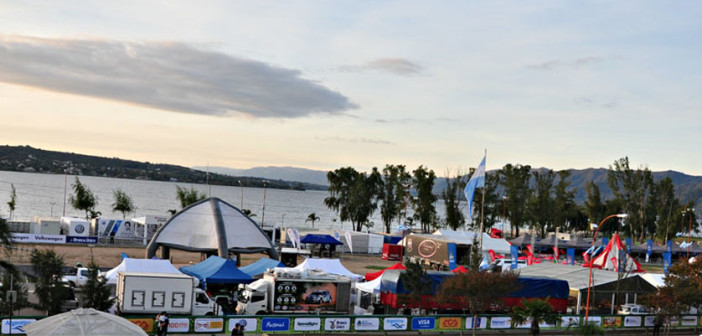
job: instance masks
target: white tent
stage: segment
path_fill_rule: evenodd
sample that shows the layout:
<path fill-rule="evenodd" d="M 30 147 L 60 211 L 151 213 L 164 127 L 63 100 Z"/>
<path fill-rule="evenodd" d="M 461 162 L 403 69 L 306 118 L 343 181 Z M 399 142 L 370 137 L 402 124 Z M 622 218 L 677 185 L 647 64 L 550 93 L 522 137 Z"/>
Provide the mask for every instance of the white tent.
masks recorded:
<path fill-rule="evenodd" d="M 356 281 L 364 277 L 362 276 L 351 272 L 342 265 L 339 259 L 329 259 L 307 258 L 304 262 L 300 264 L 293 268 L 300 271 L 311 270 L 320 270 L 330 274 L 334 274 L 347 276 L 353 280 Z"/>
<path fill-rule="evenodd" d="M 334 238 L 336 238 L 341 241 L 344 245 L 337 246 L 337 251 L 347 253 L 352 251 L 353 253 L 376 254 L 381 254 L 383 246 L 384 239 L 383 235 L 377 234 L 352 231 L 348 231 L 348 237 L 346 233 Z M 346 240 L 350 235 L 351 243 Z"/>
<path fill-rule="evenodd" d="M 380 287 L 382 278 L 382 276 L 380 276 L 375 279 L 371 281 L 366 282 L 362 282 L 356 283 L 355 288 L 365 292 L 373 293 L 377 293 L 380 291 Z"/>
<path fill-rule="evenodd" d="M 483 243 L 482 250 L 486 251 L 492 250 L 496 253 L 505 254 L 510 254 L 510 243 L 502 238 L 492 238 L 488 233 L 483 233 Z M 467 231 L 461 231 L 445 230 L 441 229 L 434 232 L 433 235 L 438 235 L 463 244 L 472 245 L 474 237 L 476 233 Z"/>
<path fill-rule="evenodd" d="M 154 273 L 160 273 L 183 274 L 176 267 L 171 264 L 169 260 L 151 259 L 141 259 L 125 258 L 118 266 L 106 272 L 105 276 L 108 284 L 116 284 L 119 271 L 120 272 L 131 272 Z"/>
<path fill-rule="evenodd" d="M 30 336 L 71 336 L 94 335 L 109 336 L 140 335 L 147 336 L 147 333 L 135 324 L 124 318 L 114 315 L 102 312 L 90 308 L 86 309 L 80 308 L 68 312 L 48 317 L 24 326 L 25 333 Z"/>

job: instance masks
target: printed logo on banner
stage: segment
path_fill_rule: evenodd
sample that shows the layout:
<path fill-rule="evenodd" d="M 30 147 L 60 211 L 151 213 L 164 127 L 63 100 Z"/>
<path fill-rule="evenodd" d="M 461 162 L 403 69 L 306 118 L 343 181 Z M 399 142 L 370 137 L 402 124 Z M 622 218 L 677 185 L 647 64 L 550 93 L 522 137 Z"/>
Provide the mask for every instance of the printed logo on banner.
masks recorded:
<path fill-rule="evenodd" d="M 10 334 L 12 330 L 12 334 L 25 334 L 24 326 L 33 322 L 37 319 L 12 319 L 10 324 L 10 319 L 3 319 L 0 331 L 3 334 Z"/>
<path fill-rule="evenodd" d="M 408 325 L 407 318 L 402 317 L 404 318 L 384 318 L 383 322 L 384 330 L 406 330 Z"/>
<path fill-rule="evenodd" d="M 354 324 L 354 329 L 357 330 L 379 330 L 380 323 L 380 319 L 378 318 L 356 318 Z"/>
<path fill-rule="evenodd" d="M 194 321 L 194 332 L 221 332 L 224 326 L 224 322 L 223 318 L 196 318 Z"/>
<path fill-rule="evenodd" d="M 15 233 L 11 233 L 11 238 L 13 242 L 26 243 L 43 243 L 62 244 L 66 244 L 66 236 L 61 235 L 39 234 L 31 234 Z"/>
<path fill-rule="evenodd" d="M 621 317 L 615 316 L 605 316 L 607 317 L 603 317 L 602 322 L 603 320 L 603 325 L 605 328 L 610 327 L 621 327 L 622 323 L 622 321 Z"/>
<path fill-rule="evenodd" d="M 644 327 L 651 327 L 655 326 L 655 315 L 653 316 L 645 316 L 644 319 Z"/>
<path fill-rule="evenodd" d="M 94 236 L 66 236 L 66 243 L 73 244 L 97 244 L 98 240 L 98 237 Z"/>
<path fill-rule="evenodd" d="M 590 323 L 594 324 L 598 326 L 601 326 L 602 324 L 602 318 L 599 316 L 592 316 L 588 318 L 588 323 Z"/>
<path fill-rule="evenodd" d="M 294 321 L 294 331 L 316 331 L 321 329 L 321 318 L 296 318 Z"/>
<path fill-rule="evenodd" d="M 131 318 L 127 320 L 138 326 L 143 330 L 148 333 L 153 331 L 154 329 L 154 319 L 148 318 Z"/>
<path fill-rule="evenodd" d="M 350 318 L 326 318 L 325 321 L 325 330 L 328 331 L 346 331 L 350 330 L 350 327 L 351 323 Z"/>
<path fill-rule="evenodd" d="M 169 318 L 168 329 L 169 332 L 183 332 L 185 333 L 190 331 L 190 319 L 186 318 Z"/>
<path fill-rule="evenodd" d="M 461 318 L 455 317 L 440 317 L 439 320 L 439 329 L 442 330 L 457 330 L 461 328 Z"/>
<path fill-rule="evenodd" d="M 643 317 L 639 316 L 626 316 L 624 319 L 624 327 L 640 327 L 641 325 L 642 320 L 640 319 Z"/>
<path fill-rule="evenodd" d="M 482 329 L 487 328 L 488 318 L 486 317 L 479 317 L 475 320 L 476 322 L 476 326 L 475 324 L 476 329 Z M 473 327 L 473 317 L 467 317 L 466 320 L 465 328 L 468 329 L 472 329 Z"/>
<path fill-rule="evenodd" d="M 562 316 L 561 318 L 561 322 L 560 326 L 563 328 L 566 328 L 570 326 L 573 327 L 577 326 L 579 324 L 580 318 L 579 316 Z"/>
<path fill-rule="evenodd" d="M 290 318 L 263 318 L 261 324 L 261 331 L 265 332 L 270 331 L 288 331 L 290 328 Z"/>
<path fill-rule="evenodd" d="M 255 318 L 231 318 L 228 320 L 228 324 L 227 331 L 231 332 L 236 324 L 238 323 L 243 326 L 244 326 L 246 332 L 247 331 L 256 331 L 258 327 L 258 320 Z"/>
<path fill-rule="evenodd" d="M 490 321 L 490 327 L 493 329 L 503 329 L 510 328 L 511 326 L 511 318 L 509 317 L 492 317 Z"/>
<path fill-rule="evenodd" d="M 697 325 L 697 316 L 682 316 L 681 323 L 682 326 L 693 326 Z"/>
<path fill-rule="evenodd" d="M 412 319 L 412 330 L 431 330 L 435 329 L 435 325 L 436 321 L 435 318 L 431 317 L 415 317 L 413 318 Z"/>

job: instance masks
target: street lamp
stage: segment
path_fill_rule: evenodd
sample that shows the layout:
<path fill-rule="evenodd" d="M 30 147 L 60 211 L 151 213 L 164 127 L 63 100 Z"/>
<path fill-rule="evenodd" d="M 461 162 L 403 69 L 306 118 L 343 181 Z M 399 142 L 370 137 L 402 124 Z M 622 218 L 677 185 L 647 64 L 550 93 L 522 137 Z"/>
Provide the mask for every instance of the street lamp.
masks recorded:
<path fill-rule="evenodd" d="M 501 230 L 502 228 L 502 234 L 504 239 L 507 235 L 505 233 L 504 229 L 504 225 L 506 221 L 506 204 L 507 196 L 502 196 L 503 206 L 503 214 L 502 218 L 503 220 Z"/>
<path fill-rule="evenodd" d="M 587 294 L 585 322 L 587 324 L 589 314 L 590 294 L 592 283 L 592 264 L 593 260 L 590 258 L 589 267 L 588 289 Z M 597 233 L 604 223 L 609 219 L 615 217 L 621 218 L 625 218 L 629 215 L 625 214 L 615 214 L 607 217 L 602 220 L 596 228 L 593 237 L 593 242 L 592 246 L 594 246 L 596 242 L 596 237 Z"/>
<path fill-rule="evenodd" d="M 689 259 L 690 250 L 690 246 L 692 242 L 691 237 L 691 229 L 692 219 L 695 209 L 693 208 L 687 208 L 686 211 L 689 212 L 690 212 L 689 225 L 689 240 L 687 248 L 687 258 Z"/>
<path fill-rule="evenodd" d="M 269 181 L 265 180 L 263 181 L 264 191 L 263 204 L 262 213 L 262 217 L 261 226 L 263 229 L 265 216 L 265 211 L 266 195 L 267 185 Z"/>

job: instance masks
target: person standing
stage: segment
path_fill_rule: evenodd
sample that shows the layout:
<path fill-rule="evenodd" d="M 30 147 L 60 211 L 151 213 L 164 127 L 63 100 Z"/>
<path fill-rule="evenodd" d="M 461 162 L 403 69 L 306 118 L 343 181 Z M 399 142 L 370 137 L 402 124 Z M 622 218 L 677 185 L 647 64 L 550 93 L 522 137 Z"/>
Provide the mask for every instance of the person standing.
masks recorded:
<path fill-rule="evenodd" d="M 243 335 L 243 333 L 240 328 L 241 327 L 240 323 L 236 323 L 233 329 L 232 328 L 231 336 L 242 335 Z"/>
<path fill-rule="evenodd" d="M 157 320 L 158 326 L 158 331 L 157 335 L 160 336 L 166 336 L 167 334 L 168 328 L 168 324 L 169 320 L 166 312 L 164 311 L 158 315 L 158 322 Z"/>

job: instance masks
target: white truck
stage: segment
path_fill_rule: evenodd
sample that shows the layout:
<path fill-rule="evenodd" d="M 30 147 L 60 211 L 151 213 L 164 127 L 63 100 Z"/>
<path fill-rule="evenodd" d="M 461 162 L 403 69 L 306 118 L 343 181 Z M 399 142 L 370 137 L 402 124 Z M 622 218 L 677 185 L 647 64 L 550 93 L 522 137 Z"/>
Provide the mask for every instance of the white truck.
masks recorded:
<path fill-rule="evenodd" d="M 237 315 L 287 314 L 306 313 L 313 312 L 327 314 L 346 314 L 350 312 L 351 279 L 345 276 L 330 274 L 314 270 L 301 271 L 290 268 L 276 268 L 265 273 L 262 279 L 246 285 L 240 285 L 237 306 Z"/>
<path fill-rule="evenodd" d="M 155 315 L 163 311 L 176 315 L 192 315 L 199 316 L 222 315 L 222 311 L 216 303 L 201 289 L 197 287 L 197 279 L 184 274 L 125 272 L 119 272 L 116 291 L 117 297 L 117 310 L 120 315 Z"/>
<path fill-rule="evenodd" d="M 76 274 L 67 274 L 62 276 L 62 280 L 67 283 L 72 287 L 80 287 L 84 286 L 87 282 L 89 278 L 89 272 L 88 268 L 84 267 L 76 267 Z"/>

